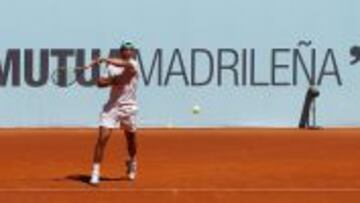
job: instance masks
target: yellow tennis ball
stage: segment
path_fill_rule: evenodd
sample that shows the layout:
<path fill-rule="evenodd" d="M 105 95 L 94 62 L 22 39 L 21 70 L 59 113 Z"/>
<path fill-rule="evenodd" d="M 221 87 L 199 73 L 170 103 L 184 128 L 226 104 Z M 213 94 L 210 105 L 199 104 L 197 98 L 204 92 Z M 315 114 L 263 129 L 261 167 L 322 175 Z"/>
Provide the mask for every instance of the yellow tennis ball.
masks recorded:
<path fill-rule="evenodd" d="M 201 107 L 198 105 L 194 105 L 192 108 L 192 113 L 195 114 L 199 114 L 201 111 Z"/>

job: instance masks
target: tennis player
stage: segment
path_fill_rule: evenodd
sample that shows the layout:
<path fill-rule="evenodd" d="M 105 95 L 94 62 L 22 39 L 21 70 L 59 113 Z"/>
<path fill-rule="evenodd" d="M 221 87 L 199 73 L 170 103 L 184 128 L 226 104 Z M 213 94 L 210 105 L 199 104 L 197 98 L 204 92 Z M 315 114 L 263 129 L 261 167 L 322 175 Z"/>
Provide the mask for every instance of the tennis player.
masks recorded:
<path fill-rule="evenodd" d="M 135 60 L 136 50 L 134 46 L 131 42 L 126 42 L 121 45 L 118 58 L 101 58 L 93 62 L 92 65 L 96 64 L 105 63 L 107 64 L 107 77 L 101 77 L 97 82 L 98 87 L 111 87 L 110 96 L 108 100 L 105 104 L 100 115 L 99 134 L 95 148 L 92 172 L 90 182 L 93 185 L 98 185 L 100 181 L 100 165 L 103 159 L 105 148 L 113 129 L 119 127 L 123 129 L 127 140 L 128 159 L 126 162 L 128 180 L 135 180 L 137 167 L 136 156 L 137 147 L 136 142 L 136 114 L 138 109 L 136 97 L 136 93 L 139 74 L 139 63 Z"/>

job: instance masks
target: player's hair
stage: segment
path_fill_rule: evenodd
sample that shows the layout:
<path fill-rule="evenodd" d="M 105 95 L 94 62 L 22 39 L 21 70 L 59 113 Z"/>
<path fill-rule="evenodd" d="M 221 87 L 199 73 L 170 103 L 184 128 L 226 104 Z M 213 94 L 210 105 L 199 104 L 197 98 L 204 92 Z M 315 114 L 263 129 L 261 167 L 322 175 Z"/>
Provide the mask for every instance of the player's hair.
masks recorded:
<path fill-rule="evenodd" d="M 135 59 L 137 58 L 137 54 L 138 54 L 137 50 L 135 46 L 132 42 L 123 42 L 120 47 L 119 50 L 120 52 L 124 50 L 129 49 L 133 50 L 135 53 L 133 57 L 131 58 Z"/>
<path fill-rule="evenodd" d="M 136 49 L 133 43 L 131 42 L 123 42 L 120 47 L 120 51 L 125 50 L 127 49 L 136 50 Z"/>

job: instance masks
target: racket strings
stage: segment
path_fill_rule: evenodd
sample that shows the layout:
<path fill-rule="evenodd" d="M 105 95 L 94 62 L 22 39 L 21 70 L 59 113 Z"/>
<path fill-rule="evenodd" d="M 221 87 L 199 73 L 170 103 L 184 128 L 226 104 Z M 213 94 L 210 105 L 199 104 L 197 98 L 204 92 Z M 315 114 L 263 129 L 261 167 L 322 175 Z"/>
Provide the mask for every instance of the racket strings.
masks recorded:
<path fill-rule="evenodd" d="M 79 74 L 81 74 L 82 70 L 78 69 L 72 69 L 64 67 L 60 67 L 56 69 L 55 69 L 51 77 L 54 83 L 59 86 L 64 87 L 69 86 L 75 83 Z"/>
<path fill-rule="evenodd" d="M 91 69 L 91 78 L 98 78 L 103 74 L 101 73 L 104 68 L 99 67 L 95 68 L 83 67 L 65 67 L 61 66 L 54 70 L 52 74 L 51 75 L 51 79 L 54 84 L 61 87 L 66 87 L 70 86 L 74 84 L 78 81 L 82 81 L 86 80 L 85 77 L 85 73 L 87 69 Z"/>

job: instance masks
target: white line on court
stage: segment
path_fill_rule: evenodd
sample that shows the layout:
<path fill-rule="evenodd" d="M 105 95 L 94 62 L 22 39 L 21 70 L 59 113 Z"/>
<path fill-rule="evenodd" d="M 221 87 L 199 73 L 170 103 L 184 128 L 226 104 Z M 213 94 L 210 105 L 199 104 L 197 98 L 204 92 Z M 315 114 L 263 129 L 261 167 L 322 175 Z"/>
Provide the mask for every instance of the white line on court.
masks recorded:
<path fill-rule="evenodd" d="M 322 192 L 360 192 L 360 188 L 131 188 L 102 188 L 97 188 L 43 188 L 0 188 L 0 193 L 15 192 L 49 192 L 53 193 L 60 192 L 72 193 L 85 192 L 109 192 L 132 193 L 136 193 L 140 192 L 147 193 L 178 193 L 185 192 L 187 193 L 202 192 L 208 193 L 206 192 L 233 193 L 248 193 L 267 192 L 280 193 L 291 192 L 298 193 L 309 192 L 313 193 Z"/>

